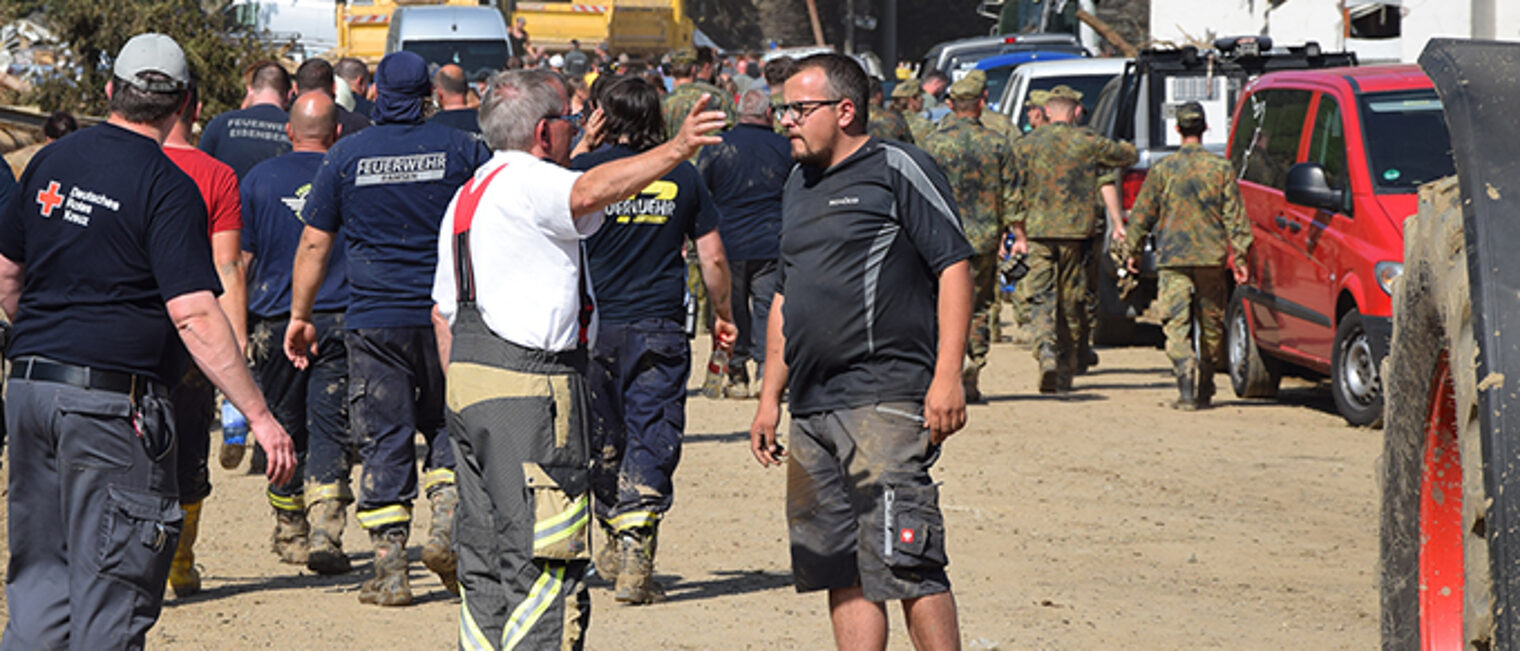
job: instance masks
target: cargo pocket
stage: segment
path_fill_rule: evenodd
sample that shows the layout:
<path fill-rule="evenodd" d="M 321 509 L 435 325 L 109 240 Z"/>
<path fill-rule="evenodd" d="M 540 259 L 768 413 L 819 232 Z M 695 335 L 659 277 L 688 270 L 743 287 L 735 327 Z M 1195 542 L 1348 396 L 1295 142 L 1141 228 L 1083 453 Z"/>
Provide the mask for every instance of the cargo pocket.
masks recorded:
<path fill-rule="evenodd" d="M 571 496 L 538 463 L 523 463 L 523 469 L 526 488 L 529 492 L 534 516 L 533 539 L 533 557 L 543 559 L 570 560 L 590 559 L 589 528 L 590 516 L 589 493 Z M 573 472 L 587 472 L 581 468 Z"/>
<path fill-rule="evenodd" d="M 99 574 L 125 582 L 150 595 L 161 593 L 168 576 L 170 563 L 180 535 L 184 515 L 176 499 L 152 493 L 109 486 L 105 508 L 100 525 Z"/>
<path fill-rule="evenodd" d="M 941 569 L 948 563 L 944 545 L 944 528 L 942 515 L 938 508 L 938 486 L 888 486 L 884 489 L 883 551 L 887 566 L 897 570 L 922 571 Z"/>

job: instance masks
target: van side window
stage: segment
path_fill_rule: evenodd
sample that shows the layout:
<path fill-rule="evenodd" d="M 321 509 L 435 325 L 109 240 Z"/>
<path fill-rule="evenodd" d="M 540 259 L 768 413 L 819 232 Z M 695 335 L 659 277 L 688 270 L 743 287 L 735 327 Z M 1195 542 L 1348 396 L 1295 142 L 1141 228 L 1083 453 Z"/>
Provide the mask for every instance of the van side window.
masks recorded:
<path fill-rule="evenodd" d="M 1307 161 L 1322 164 L 1330 186 L 1337 189 L 1345 187 L 1347 158 L 1344 128 L 1336 99 L 1330 95 L 1322 94 L 1316 114 Z"/>
<path fill-rule="evenodd" d="M 1286 172 L 1295 160 L 1311 95 L 1311 91 L 1270 89 L 1254 93 L 1247 98 L 1236 123 L 1231 158 L 1241 179 L 1281 190 L 1285 188 Z"/>

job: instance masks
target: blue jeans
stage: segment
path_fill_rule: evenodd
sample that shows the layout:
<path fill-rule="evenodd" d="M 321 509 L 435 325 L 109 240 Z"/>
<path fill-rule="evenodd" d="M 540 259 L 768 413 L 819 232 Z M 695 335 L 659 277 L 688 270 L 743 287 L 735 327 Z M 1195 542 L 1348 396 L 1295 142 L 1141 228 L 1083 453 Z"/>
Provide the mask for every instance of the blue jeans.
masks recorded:
<path fill-rule="evenodd" d="M 591 464 L 596 514 L 603 523 L 618 531 L 654 526 L 671 505 L 673 497 L 672 476 L 679 461 L 685 422 L 686 383 L 690 372 L 691 349 L 680 322 L 667 319 L 648 319 L 630 323 L 603 323 L 589 363 L 587 376 L 592 399 Z"/>

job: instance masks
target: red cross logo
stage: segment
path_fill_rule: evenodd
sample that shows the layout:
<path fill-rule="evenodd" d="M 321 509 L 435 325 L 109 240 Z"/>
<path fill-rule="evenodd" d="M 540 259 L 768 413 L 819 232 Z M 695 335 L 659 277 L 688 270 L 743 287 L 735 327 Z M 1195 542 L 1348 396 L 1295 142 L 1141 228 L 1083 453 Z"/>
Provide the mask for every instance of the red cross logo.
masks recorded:
<path fill-rule="evenodd" d="M 58 193 L 60 186 L 58 182 L 54 181 L 50 181 L 46 189 L 38 191 L 35 201 L 42 206 L 41 215 L 45 218 L 50 218 L 52 210 L 64 201 L 64 197 Z"/>
<path fill-rule="evenodd" d="M 903 544 L 912 544 L 916 537 L 916 532 L 910 528 L 904 528 L 900 530 L 900 539 Z"/>

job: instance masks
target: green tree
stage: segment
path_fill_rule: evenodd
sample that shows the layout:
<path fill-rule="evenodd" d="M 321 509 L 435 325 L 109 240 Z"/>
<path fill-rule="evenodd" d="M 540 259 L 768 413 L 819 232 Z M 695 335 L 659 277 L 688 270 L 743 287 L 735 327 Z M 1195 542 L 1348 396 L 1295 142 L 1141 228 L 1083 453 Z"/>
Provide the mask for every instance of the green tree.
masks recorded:
<path fill-rule="evenodd" d="M 257 59 L 277 59 L 279 53 L 248 30 L 231 25 L 219 13 L 206 11 L 199 0 L 40 0 L 41 20 L 57 33 L 62 45 L 55 75 L 36 85 L 26 101 L 48 111 L 62 109 L 90 115 L 105 115 L 108 106 L 104 88 L 111 77 L 113 58 L 128 39 L 141 32 L 167 33 L 181 45 L 198 80 L 204 116 L 212 116 L 240 105 L 244 94 L 242 70 Z"/>

